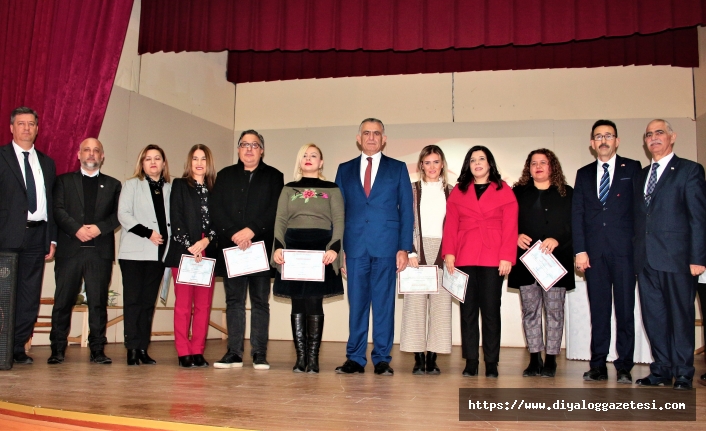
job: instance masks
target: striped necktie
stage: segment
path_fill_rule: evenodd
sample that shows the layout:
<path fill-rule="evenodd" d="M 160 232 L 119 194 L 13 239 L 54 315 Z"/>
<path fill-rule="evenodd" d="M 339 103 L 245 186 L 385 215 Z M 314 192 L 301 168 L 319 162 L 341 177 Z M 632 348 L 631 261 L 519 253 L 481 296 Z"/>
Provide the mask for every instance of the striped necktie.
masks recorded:
<path fill-rule="evenodd" d="M 660 164 L 656 163 L 653 163 L 652 166 L 645 195 L 645 202 L 648 207 L 651 202 L 653 192 L 655 188 L 657 180 L 657 170 Z"/>
<path fill-rule="evenodd" d="M 604 172 L 601 178 L 599 190 L 599 199 L 602 204 L 605 205 L 610 187 L 610 175 L 608 170 L 609 166 L 609 163 L 605 163 L 601 166 L 603 166 Z"/>

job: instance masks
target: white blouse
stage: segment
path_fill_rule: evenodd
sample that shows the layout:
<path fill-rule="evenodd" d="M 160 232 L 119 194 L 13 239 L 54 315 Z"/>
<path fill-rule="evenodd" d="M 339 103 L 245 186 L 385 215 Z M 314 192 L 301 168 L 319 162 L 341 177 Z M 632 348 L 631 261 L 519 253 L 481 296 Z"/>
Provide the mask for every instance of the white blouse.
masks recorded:
<path fill-rule="evenodd" d="M 444 193 L 443 181 L 429 182 L 421 181 L 422 188 L 421 189 L 420 216 L 421 230 L 423 237 L 436 238 L 441 238 L 443 233 L 443 224 L 446 212 L 446 199 Z"/>

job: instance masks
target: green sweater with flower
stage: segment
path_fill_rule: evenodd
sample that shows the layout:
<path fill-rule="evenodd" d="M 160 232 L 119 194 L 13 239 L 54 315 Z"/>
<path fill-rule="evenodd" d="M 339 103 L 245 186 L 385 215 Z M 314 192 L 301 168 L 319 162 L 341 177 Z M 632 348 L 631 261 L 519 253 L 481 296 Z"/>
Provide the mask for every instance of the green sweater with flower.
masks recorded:
<path fill-rule="evenodd" d="M 342 263 L 342 255 L 341 251 L 344 227 L 344 204 L 341 192 L 335 183 L 313 178 L 303 178 L 298 181 L 286 184 L 282 190 L 279 198 L 275 223 L 274 240 L 274 250 L 287 247 L 285 240 L 285 233 L 289 228 L 298 229 L 332 229 L 332 237 L 325 250 L 335 250 L 338 254 L 337 259 L 332 263 L 334 270 L 338 273 Z M 272 259 L 271 264 L 279 268 Z"/>

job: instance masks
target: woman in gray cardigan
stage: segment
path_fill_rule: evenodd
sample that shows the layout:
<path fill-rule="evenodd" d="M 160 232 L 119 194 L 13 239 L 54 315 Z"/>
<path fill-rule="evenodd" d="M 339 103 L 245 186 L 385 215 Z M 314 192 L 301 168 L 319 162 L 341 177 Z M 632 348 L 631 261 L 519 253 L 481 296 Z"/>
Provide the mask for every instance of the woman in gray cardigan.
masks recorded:
<path fill-rule="evenodd" d="M 118 257 L 123 279 L 124 331 L 124 342 L 127 349 L 127 365 L 151 364 L 157 364 L 146 352 L 150 342 L 152 323 L 157 296 L 165 268 L 163 263 L 168 247 L 170 235 L 169 206 L 170 190 L 168 163 L 163 150 L 158 145 L 148 145 L 141 151 L 136 164 L 133 177 L 127 180 L 123 186 L 119 201 L 118 216 L 122 230 Z"/>

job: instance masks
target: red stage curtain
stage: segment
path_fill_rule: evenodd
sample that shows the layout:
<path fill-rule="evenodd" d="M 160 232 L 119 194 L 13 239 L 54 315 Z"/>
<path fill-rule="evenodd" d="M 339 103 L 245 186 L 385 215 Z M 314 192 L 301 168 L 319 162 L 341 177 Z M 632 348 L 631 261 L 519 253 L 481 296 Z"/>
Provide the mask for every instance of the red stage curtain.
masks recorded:
<path fill-rule="evenodd" d="M 195 51 L 213 52 L 226 50 L 243 51 L 322 51 L 333 50 L 400 51 L 460 49 L 487 46 L 552 44 L 580 40 L 654 33 L 674 28 L 689 27 L 706 23 L 706 0 L 206 0 L 142 0 L 139 53 Z"/>
<path fill-rule="evenodd" d="M 693 27 L 654 34 L 571 42 L 549 45 L 486 47 L 432 51 L 419 50 L 410 52 L 380 51 L 318 51 L 282 52 L 230 51 L 228 59 L 228 80 L 235 83 L 298 79 L 426 73 L 442 73 L 467 71 L 594 67 L 632 65 L 670 65 L 682 67 L 699 67 L 697 29 Z"/>
<path fill-rule="evenodd" d="M 18 106 L 28 106 L 36 110 L 39 116 L 39 134 L 35 146 L 56 160 L 57 174 L 78 169 L 77 152 L 80 142 L 87 137 L 97 137 L 104 117 L 128 26 L 133 0 L 13 0 L 0 2 L 0 56 L 3 60 L 0 69 L 0 118 L 5 118 L 0 144 L 10 142 L 12 138 L 8 125 L 11 111 Z"/>

